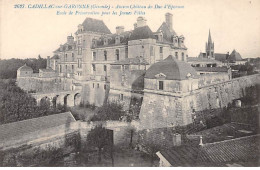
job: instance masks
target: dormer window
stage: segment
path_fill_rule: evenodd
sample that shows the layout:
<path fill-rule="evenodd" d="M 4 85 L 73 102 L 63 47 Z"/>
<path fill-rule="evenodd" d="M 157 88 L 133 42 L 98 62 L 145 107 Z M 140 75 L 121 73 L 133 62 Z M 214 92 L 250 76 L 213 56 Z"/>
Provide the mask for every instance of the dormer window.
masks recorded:
<path fill-rule="evenodd" d="M 115 44 L 120 44 L 120 36 L 119 35 L 115 37 Z"/>
<path fill-rule="evenodd" d="M 158 41 L 162 42 L 163 40 L 163 34 L 161 30 L 158 36 Z"/>
<path fill-rule="evenodd" d="M 83 32 L 83 25 L 79 24 L 78 27 L 78 32 L 80 32 L 78 33 Z"/>
<path fill-rule="evenodd" d="M 104 45 L 108 45 L 108 38 L 104 38 Z"/>
<path fill-rule="evenodd" d="M 98 40 L 94 39 L 92 41 L 92 47 L 96 47 L 97 45 L 97 41 Z"/>

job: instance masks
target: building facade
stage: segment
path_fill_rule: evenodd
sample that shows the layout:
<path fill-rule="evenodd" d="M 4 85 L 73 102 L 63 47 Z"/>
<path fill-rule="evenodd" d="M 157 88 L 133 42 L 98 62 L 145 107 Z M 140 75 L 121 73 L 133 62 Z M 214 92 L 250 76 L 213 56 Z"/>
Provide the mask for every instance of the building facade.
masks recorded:
<path fill-rule="evenodd" d="M 156 32 L 153 32 L 146 23 L 145 17 L 138 17 L 133 29 L 125 31 L 123 26 L 117 26 L 113 35 L 103 21 L 90 18 L 86 18 L 82 24 L 79 24 L 74 36 L 71 35 L 67 37 L 67 42 L 61 45 L 54 53 L 53 57 L 47 59 L 47 69 L 41 69 L 38 74 L 33 73 L 29 66 L 24 66 L 18 69 L 17 80 L 19 86 L 28 91 L 44 92 L 73 91 L 80 91 L 80 101 L 74 102 L 70 106 L 81 103 L 85 104 L 87 103 L 101 106 L 108 101 L 116 101 L 123 104 L 125 110 L 134 110 L 139 118 L 146 121 L 151 121 L 144 123 L 149 126 L 153 121 L 162 122 L 158 127 L 178 125 L 186 125 L 192 122 L 192 111 L 201 96 L 200 92 L 206 93 L 209 89 L 205 87 L 232 80 L 230 70 L 226 67 L 216 67 L 214 48 L 214 44 L 209 33 L 209 39 L 206 45 L 207 60 L 214 61 L 209 65 L 196 65 L 196 67 L 187 61 L 188 54 L 184 36 L 178 34 L 174 31 L 172 14 L 168 13 L 165 16 L 165 20 L 158 28 Z M 149 117 L 148 113 L 154 114 L 154 118 Z M 220 107 L 219 102 L 217 102 L 216 107 Z M 67 104 L 64 97 L 63 103 Z M 68 94 L 63 95 L 68 98 Z"/>

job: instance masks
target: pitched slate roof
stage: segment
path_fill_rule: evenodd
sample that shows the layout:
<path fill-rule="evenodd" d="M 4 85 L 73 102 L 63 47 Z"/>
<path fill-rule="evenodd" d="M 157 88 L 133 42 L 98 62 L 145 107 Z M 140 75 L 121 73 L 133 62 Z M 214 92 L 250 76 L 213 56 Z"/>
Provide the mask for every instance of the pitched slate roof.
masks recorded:
<path fill-rule="evenodd" d="M 204 144 L 202 148 L 203 152 L 204 155 L 201 155 L 200 158 L 201 160 L 213 162 L 228 162 L 258 160 L 260 159 L 260 135 L 258 134 L 259 135 L 248 136 L 235 139 L 227 140 L 219 142 Z"/>
<path fill-rule="evenodd" d="M 118 45 L 127 44 L 131 33 L 133 32 L 131 31 L 124 31 L 126 32 L 122 32 L 120 35 L 116 34 L 113 34 L 107 35 L 100 37 L 100 38 L 97 42 L 97 47 L 105 47 Z M 116 35 L 117 36 L 120 36 L 120 42 L 119 44 L 115 44 Z M 108 40 L 108 44 L 106 45 L 104 45 L 104 39 L 107 38 Z M 93 48 L 95 48 L 94 46 Z"/>
<path fill-rule="evenodd" d="M 187 76 L 190 72 L 192 78 L 197 78 L 197 74 L 194 68 L 189 64 L 183 61 L 180 61 L 176 59 L 172 56 L 171 55 L 164 59 L 164 60 L 154 64 L 151 66 L 150 66 L 145 75 L 145 78 L 151 79 L 155 79 L 157 74 L 163 73 L 166 77 L 165 79 L 170 80 L 183 80 L 188 79 Z"/>
<path fill-rule="evenodd" d="M 140 65 L 138 64 L 145 65 L 149 65 L 149 63 L 143 58 L 137 57 L 135 58 L 127 58 L 123 60 L 115 61 L 117 62 L 112 63 L 112 65 Z"/>
<path fill-rule="evenodd" d="M 195 70 L 199 72 L 228 72 L 228 68 L 226 67 L 194 67 Z"/>
<path fill-rule="evenodd" d="M 170 29 L 166 23 L 167 22 L 163 22 L 161 26 L 158 28 L 157 32 L 160 32 L 160 29 L 163 33 L 163 38 L 164 36 L 167 40 L 171 41 L 171 38 L 174 34 L 176 37 L 177 33 L 172 29 L 171 31 Z"/>
<path fill-rule="evenodd" d="M 51 59 L 60 59 L 58 55 L 53 55 L 55 56 L 51 57 Z"/>
<path fill-rule="evenodd" d="M 86 18 L 82 24 L 83 26 L 85 31 L 96 32 L 98 33 L 111 34 L 110 30 L 108 28 L 102 20 L 95 19 L 91 18 Z"/>
<path fill-rule="evenodd" d="M 234 49 L 230 55 L 229 60 L 232 61 L 239 61 L 243 60 L 240 54 L 235 50 Z"/>
<path fill-rule="evenodd" d="M 156 39 L 156 38 L 153 33 L 149 27 L 150 26 L 144 26 L 142 27 L 138 27 L 134 29 L 129 39 L 130 40 L 136 40 L 143 39 L 147 39 L 151 38 L 152 39 Z"/>
<path fill-rule="evenodd" d="M 191 167 L 192 166 L 223 166 L 223 164 L 221 164 L 211 163 L 206 161 L 201 162 L 199 159 L 199 156 L 201 152 L 201 150 L 199 146 L 195 147 L 189 146 L 180 146 L 178 147 L 177 147 L 167 150 L 160 151 L 161 155 L 173 166 Z"/>
<path fill-rule="evenodd" d="M 33 71 L 33 69 L 25 64 L 19 68 L 18 67 L 18 71 Z"/>
<path fill-rule="evenodd" d="M 52 68 L 49 68 L 45 69 L 39 69 L 39 71 L 44 72 L 55 72 Z"/>
<path fill-rule="evenodd" d="M 253 161 L 259 161 L 260 157 L 260 135 L 247 136 L 235 139 L 227 140 L 219 142 L 211 143 L 204 144 L 203 146 L 185 146 L 175 147 L 171 149 L 165 150 L 160 151 L 163 157 L 173 166 L 223 166 L 228 163 Z"/>
<path fill-rule="evenodd" d="M 42 130 L 66 124 L 67 123 L 74 122 L 76 121 L 74 117 L 72 116 L 71 112 L 67 112 L 63 113 L 46 116 L 30 119 L 25 120 L 11 123 L 0 125 L 0 141 L 4 139 L 6 140 L 10 139 L 14 137 L 22 136 L 25 134 Z"/>

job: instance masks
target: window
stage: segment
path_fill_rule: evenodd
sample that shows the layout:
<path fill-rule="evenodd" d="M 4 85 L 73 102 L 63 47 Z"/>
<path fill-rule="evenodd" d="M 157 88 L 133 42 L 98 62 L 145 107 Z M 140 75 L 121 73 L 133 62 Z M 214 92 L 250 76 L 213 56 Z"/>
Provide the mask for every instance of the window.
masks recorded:
<path fill-rule="evenodd" d="M 160 47 L 160 52 L 162 55 L 163 51 L 163 47 Z"/>
<path fill-rule="evenodd" d="M 106 85 L 104 85 L 104 90 L 106 90 Z"/>
<path fill-rule="evenodd" d="M 62 65 L 60 65 L 60 74 L 62 71 Z"/>
<path fill-rule="evenodd" d="M 159 81 L 159 90 L 163 90 L 163 85 L 164 87 L 163 81 Z"/>
<path fill-rule="evenodd" d="M 178 58 L 178 52 L 175 52 L 175 56 L 177 60 Z"/>
<path fill-rule="evenodd" d="M 120 100 L 123 100 L 123 94 L 120 94 L 119 97 Z"/>
<path fill-rule="evenodd" d="M 96 70 L 95 64 L 92 64 L 92 69 L 94 73 Z"/>
<path fill-rule="evenodd" d="M 119 60 L 119 51 L 120 50 L 116 49 L 116 59 Z"/>
<path fill-rule="evenodd" d="M 67 54 L 65 54 L 65 61 L 67 61 Z"/>
<path fill-rule="evenodd" d="M 150 46 L 150 56 L 154 56 L 154 50 L 153 46 Z"/>
<path fill-rule="evenodd" d="M 80 47 L 78 47 L 78 55 L 81 55 L 82 53 L 82 48 Z"/>
<path fill-rule="evenodd" d="M 107 70 L 107 66 L 105 64 L 104 66 L 104 72 L 108 71 Z"/>
<path fill-rule="evenodd" d="M 72 65 L 72 73 L 74 73 L 74 65 Z"/>
<path fill-rule="evenodd" d="M 97 88 L 99 88 L 99 83 L 97 83 Z"/>
<path fill-rule="evenodd" d="M 67 73 L 67 65 L 65 65 L 65 69 Z"/>
<path fill-rule="evenodd" d="M 96 52 L 94 52 L 92 53 L 93 57 L 94 62 L 96 59 Z"/>
<path fill-rule="evenodd" d="M 78 68 L 81 68 L 82 65 L 81 60 L 82 59 L 78 59 Z"/>
<path fill-rule="evenodd" d="M 184 53 L 182 51 L 182 61 L 184 61 Z"/>
<path fill-rule="evenodd" d="M 74 61 L 74 53 L 72 53 L 72 61 Z"/>
<path fill-rule="evenodd" d="M 108 39 L 106 38 L 104 38 L 104 45 L 108 45 Z"/>
<path fill-rule="evenodd" d="M 104 51 L 104 60 L 107 61 L 107 51 Z"/>
<path fill-rule="evenodd" d="M 95 88 L 95 84 L 93 82 L 93 88 Z"/>

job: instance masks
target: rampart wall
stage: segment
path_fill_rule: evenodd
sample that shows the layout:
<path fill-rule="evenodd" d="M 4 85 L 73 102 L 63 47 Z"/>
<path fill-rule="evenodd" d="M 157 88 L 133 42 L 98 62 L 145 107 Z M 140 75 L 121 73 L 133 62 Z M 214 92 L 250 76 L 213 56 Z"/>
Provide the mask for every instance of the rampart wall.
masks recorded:
<path fill-rule="evenodd" d="M 168 127 L 177 126 L 177 125 L 184 126 L 192 123 L 197 120 L 196 112 L 221 108 L 227 107 L 233 100 L 238 99 L 246 95 L 245 88 L 255 85 L 260 82 L 260 78 L 259 74 L 256 75 L 246 76 L 219 83 L 214 84 L 200 88 L 191 92 L 180 94 L 168 93 L 158 94 L 160 93 L 147 92 L 145 91 L 142 105 L 139 117 L 141 122 L 140 123 L 143 129 L 148 129 Z"/>

